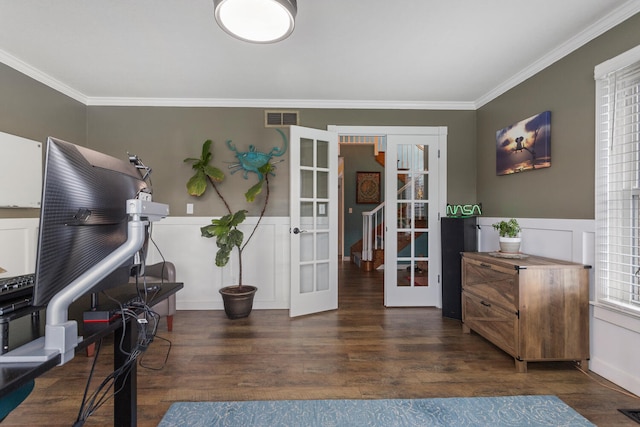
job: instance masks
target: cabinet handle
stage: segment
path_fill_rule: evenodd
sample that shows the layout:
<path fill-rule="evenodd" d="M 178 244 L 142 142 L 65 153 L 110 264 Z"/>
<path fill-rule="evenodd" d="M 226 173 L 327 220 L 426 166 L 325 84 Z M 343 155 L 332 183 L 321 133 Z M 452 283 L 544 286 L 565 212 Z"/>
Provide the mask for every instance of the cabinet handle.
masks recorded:
<path fill-rule="evenodd" d="M 484 301 L 479 302 L 482 303 L 480 304 L 486 307 L 491 307 L 491 304 Z"/>
<path fill-rule="evenodd" d="M 484 263 L 480 263 L 480 266 L 486 268 L 491 268 L 493 267 L 489 264 Z"/>

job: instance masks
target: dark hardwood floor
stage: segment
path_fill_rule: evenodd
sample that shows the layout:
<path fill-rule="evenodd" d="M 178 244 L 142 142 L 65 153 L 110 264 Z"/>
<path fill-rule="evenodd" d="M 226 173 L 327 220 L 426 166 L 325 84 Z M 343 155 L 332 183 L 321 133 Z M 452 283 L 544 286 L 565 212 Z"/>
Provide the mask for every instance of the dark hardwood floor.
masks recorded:
<path fill-rule="evenodd" d="M 513 359 L 476 334 L 462 334 L 460 321 L 442 318 L 440 310 L 432 308 L 383 308 L 382 272 L 361 272 L 345 261 L 340 268 L 339 310 L 290 320 L 287 310 L 254 310 L 249 318 L 231 321 L 220 311 L 179 311 L 174 320 L 174 331 L 168 334 L 163 320 L 158 336 L 171 341 L 172 347 L 166 365 L 161 369 L 168 346 L 166 341 L 156 338 L 142 361 L 147 368 L 138 367 L 138 426 L 156 426 L 173 401 L 409 398 L 521 395 L 556 395 L 597 426 L 635 426 L 639 425 L 617 411 L 618 408 L 640 408 L 640 399 L 614 390 L 615 386 L 592 373 L 585 375 L 568 362 L 530 363 L 526 374 L 516 373 Z M 76 418 L 92 359 L 80 354 L 66 365 L 56 368 L 37 380 L 36 388 L 29 398 L 4 421 L 3 426 L 70 426 Z M 99 383 L 111 369 L 112 341 L 103 346 L 93 383 Z M 112 426 L 112 406 L 108 403 L 88 420 L 87 426 Z"/>

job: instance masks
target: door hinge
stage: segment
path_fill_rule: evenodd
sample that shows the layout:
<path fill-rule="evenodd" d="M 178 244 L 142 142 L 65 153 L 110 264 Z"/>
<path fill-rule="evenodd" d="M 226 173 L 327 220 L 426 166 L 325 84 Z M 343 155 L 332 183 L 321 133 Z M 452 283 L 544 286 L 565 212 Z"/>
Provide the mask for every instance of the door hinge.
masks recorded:
<path fill-rule="evenodd" d="M 439 159 L 440 157 L 440 149 L 438 149 L 437 156 Z"/>

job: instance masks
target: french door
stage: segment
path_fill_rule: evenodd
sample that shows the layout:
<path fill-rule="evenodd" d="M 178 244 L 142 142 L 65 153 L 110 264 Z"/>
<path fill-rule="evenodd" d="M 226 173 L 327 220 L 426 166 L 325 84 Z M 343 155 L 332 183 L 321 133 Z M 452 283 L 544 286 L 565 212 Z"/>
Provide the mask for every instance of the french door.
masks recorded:
<path fill-rule="evenodd" d="M 441 162 L 440 152 L 446 141 L 446 128 L 434 127 L 431 133 L 418 135 L 387 135 L 385 178 L 385 237 L 384 304 L 389 307 L 412 306 L 430 306 L 441 307 L 441 286 L 439 282 L 441 261 L 440 248 L 439 213 L 443 211 L 446 187 L 442 187 L 441 173 L 440 168 L 446 167 Z"/>
<path fill-rule="evenodd" d="M 293 317 L 317 312 L 338 309 L 338 245 L 337 240 L 338 224 L 338 142 L 336 133 L 291 125 L 290 132 L 290 218 L 291 267 L 290 316 Z"/>

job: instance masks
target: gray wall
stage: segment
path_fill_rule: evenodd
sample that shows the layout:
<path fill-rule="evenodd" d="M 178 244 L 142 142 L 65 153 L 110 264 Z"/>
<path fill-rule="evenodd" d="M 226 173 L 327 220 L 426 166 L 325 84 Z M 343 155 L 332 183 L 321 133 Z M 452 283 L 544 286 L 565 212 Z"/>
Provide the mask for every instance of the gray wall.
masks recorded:
<path fill-rule="evenodd" d="M 447 144 L 448 158 L 447 167 L 448 172 L 447 181 L 448 203 L 467 203 L 476 201 L 476 115 L 476 111 L 412 110 L 303 110 L 301 117 L 303 126 L 325 129 L 327 125 L 391 126 L 446 126 L 448 130 Z"/>
<path fill-rule="evenodd" d="M 448 126 L 448 204 L 483 202 L 483 214 L 490 216 L 503 216 L 553 218 L 594 218 L 594 95 L 593 66 L 640 43 L 640 15 L 636 15 L 478 110 L 469 111 L 300 109 L 301 125 L 323 129 L 328 125 Z M 190 167 L 182 162 L 183 158 L 198 156 L 202 142 L 209 137 L 216 142 L 214 164 L 224 167 L 233 161 L 232 153 L 223 144 L 229 138 L 243 151 L 252 143 L 261 151 L 267 151 L 281 143 L 279 135 L 272 129 L 263 128 L 263 108 L 88 107 L 5 66 L 0 63 L 0 130 L 36 140 L 52 135 L 118 156 L 125 156 L 127 151 L 137 154 L 154 169 L 153 180 L 156 190 L 156 199 L 171 204 L 172 215 L 185 215 L 186 203 L 195 201 L 186 194 L 185 184 L 190 174 Z M 495 175 L 495 131 L 522 119 L 546 110 L 552 111 L 551 142 L 552 168 L 505 176 Z M 266 215 L 283 216 L 288 215 L 288 161 L 278 165 L 277 175 L 273 182 L 273 201 Z M 222 188 L 235 209 L 245 206 L 241 195 L 252 182 L 234 174 Z M 195 202 L 195 215 L 216 215 L 224 213 L 213 193 Z M 0 209 L 0 217 L 37 217 L 37 210 L 22 209 L 16 210 Z M 253 206 L 251 214 L 256 214 L 259 207 Z"/>
<path fill-rule="evenodd" d="M 30 78 L 3 64 L 0 64 L 0 131 L 45 143 L 47 136 L 54 136 L 81 145 L 86 145 L 86 106 Z M 39 216 L 39 209 L 0 209 L 0 218 L 14 218 L 35 217 Z M 20 177 L 16 177 L 16 185 L 19 185 Z M 28 161 L 28 159 L 16 159 L 16 161 Z"/>
<path fill-rule="evenodd" d="M 213 164 L 223 169 L 235 161 L 233 155 L 224 143 L 230 138 L 241 152 L 248 150 L 249 143 L 255 145 L 258 150 L 268 152 L 273 146 L 282 146 L 281 138 L 275 130 L 264 127 L 264 110 L 251 108 L 191 108 L 169 107 L 88 107 L 88 145 L 92 148 L 117 156 L 128 151 L 139 155 L 146 164 L 152 167 L 155 199 L 170 204 L 171 214 L 175 216 L 186 215 L 186 203 L 194 203 L 194 216 L 220 215 L 225 212 L 215 193 L 207 194 L 200 199 L 194 199 L 186 193 L 185 184 L 192 173 L 190 167 L 183 162 L 183 158 L 199 156 L 202 142 L 208 138 L 214 141 Z M 448 185 L 449 199 L 452 203 L 475 202 L 475 111 L 359 110 L 325 109 L 301 109 L 300 114 L 300 125 L 324 130 L 329 125 L 448 126 L 449 180 Z M 273 180 L 268 216 L 289 216 L 289 165 L 286 153 L 284 162 L 277 164 L 276 176 Z M 234 175 L 227 174 L 227 179 L 220 188 L 234 210 L 246 207 L 242 194 L 256 180 L 252 174 L 246 182 L 239 173 Z M 260 203 L 249 206 L 250 215 L 258 215 Z"/>
<path fill-rule="evenodd" d="M 154 200 L 170 204 L 171 216 L 182 216 L 186 214 L 186 203 L 194 203 L 194 216 L 224 215 L 226 211 L 215 193 L 211 190 L 198 199 L 188 196 L 186 189 L 186 183 L 192 174 L 191 166 L 182 160 L 189 157 L 200 157 L 202 144 L 207 139 L 213 140 L 212 150 L 213 156 L 212 164 L 223 170 L 228 175 L 219 188 L 233 210 L 246 208 L 250 211 L 249 215 L 257 215 L 261 209 L 260 200 L 248 206 L 243 197 L 244 192 L 257 181 L 256 175 L 251 173 L 246 181 L 240 172 L 230 176 L 228 166 L 235 162 L 234 154 L 225 145 L 230 138 L 239 151 L 248 151 L 250 143 L 260 151 L 268 151 L 283 144 L 281 137 L 275 130 L 264 127 L 264 113 L 262 109 L 234 108 L 110 107 L 89 107 L 88 121 L 89 147 L 116 156 L 124 156 L 128 152 L 138 155 L 144 163 L 152 168 L 152 180 L 154 188 Z M 271 193 L 267 216 L 279 216 L 288 215 L 288 197 L 289 185 L 288 174 L 289 162 L 277 163 L 276 176 L 271 179 Z"/>
<path fill-rule="evenodd" d="M 478 200 L 483 203 L 483 215 L 505 217 L 594 219 L 595 147 L 595 84 L 593 76 L 594 66 L 640 44 L 640 13 L 579 49 L 477 110 L 477 182 Z M 521 120 L 547 110 L 551 110 L 551 168 L 503 176 L 496 176 L 496 131 Z"/>

